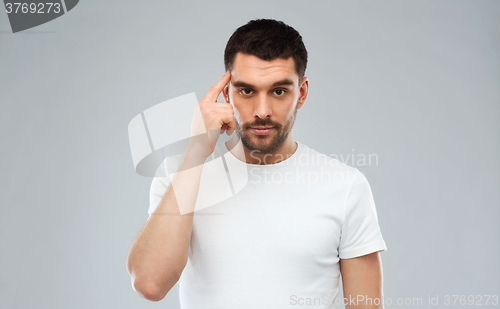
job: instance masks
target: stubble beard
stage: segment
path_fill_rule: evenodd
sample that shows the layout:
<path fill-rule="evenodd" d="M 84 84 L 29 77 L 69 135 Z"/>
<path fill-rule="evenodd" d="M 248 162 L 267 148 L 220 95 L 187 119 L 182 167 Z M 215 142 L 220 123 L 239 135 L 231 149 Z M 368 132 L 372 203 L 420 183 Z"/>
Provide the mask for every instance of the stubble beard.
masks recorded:
<path fill-rule="evenodd" d="M 243 145 L 252 152 L 263 154 L 271 153 L 281 146 L 288 136 L 294 124 L 298 108 L 298 100 L 295 105 L 295 109 L 293 114 L 284 125 L 272 121 L 267 118 L 263 119 L 259 118 L 254 122 L 250 124 L 245 124 L 242 128 L 236 121 L 235 127 L 235 131 L 241 139 Z M 256 135 L 250 132 L 250 128 L 256 126 L 274 126 L 273 132 L 269 135 Z"/>

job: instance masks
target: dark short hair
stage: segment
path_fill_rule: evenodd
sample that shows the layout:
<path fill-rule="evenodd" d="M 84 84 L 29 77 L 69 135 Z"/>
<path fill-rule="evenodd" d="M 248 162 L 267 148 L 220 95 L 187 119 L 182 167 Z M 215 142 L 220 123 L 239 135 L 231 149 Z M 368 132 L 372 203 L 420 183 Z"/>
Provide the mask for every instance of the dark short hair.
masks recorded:
<path fill-rule="evenodd" d="M 304 77 L 307 64 L 307 51 L 300 35 L 294 28 L 281 21 L 277 21 L 273 19 L 257 19 L 250 21 L 246 24 L 238 28 L 232 35 L 227 42 L 224 54 L 224 60 L 225 70 L 232 70 L 235 57 L 238 52 L 255 56 L 263 60 L 270 61 L 279 58 L 286 59 L 293 57 L 296 71 L 299 77 L 299 86 L 302 79 Z"/>

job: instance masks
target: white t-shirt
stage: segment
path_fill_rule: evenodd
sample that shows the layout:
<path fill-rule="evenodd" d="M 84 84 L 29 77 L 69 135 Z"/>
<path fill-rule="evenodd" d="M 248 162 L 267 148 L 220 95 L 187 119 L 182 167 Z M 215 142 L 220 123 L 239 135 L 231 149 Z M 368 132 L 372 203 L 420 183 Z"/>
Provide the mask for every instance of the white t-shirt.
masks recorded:
<path fill-rule="evenodd" d="M 188 261 L 179 281 L 179 296 L 182 309 L 217 308 L 294 308 L 309 304 L 317 308 L 335 308 L 335 299 L 339 292 L 339 259 L 348 259 L 387 249 L 379 227 L 375 205 L 369 183 L 359 170 L 318 152 L 297 141 L 298 147 L 293 156 L 276 164 L 260 165 L 241 162 L 223 144 L 216 147 L 224 147 L 225 164 L 231 173 L 228 177 L 237 189 L 232 188 L 229 198 L 194 212 L 192 233 Z M 166 175 L 154 178 L 151 185 L 149 215 L 153 213 L 162 198 L 179 163 L 180 155 L 165 160 Z M 209 186 L 210 174 L 214 171 L 203 166 L 200 188 Z"/>

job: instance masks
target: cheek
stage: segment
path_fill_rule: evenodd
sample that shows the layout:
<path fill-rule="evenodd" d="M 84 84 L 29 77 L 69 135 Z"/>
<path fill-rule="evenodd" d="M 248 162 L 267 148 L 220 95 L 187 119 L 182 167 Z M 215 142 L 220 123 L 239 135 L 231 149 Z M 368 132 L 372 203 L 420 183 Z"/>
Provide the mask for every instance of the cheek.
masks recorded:
<path fill-rule="evenodd" d="M 237 114 L 241 121 L 245 121 L 246 118 L 247 122 L 252 117 L 253 113 L 253 110 L 250 104 L 245 104 L 240 102 L 236 102 L 232 101 L 233 108 L 235 116 L 235 118 Z"/>
<path fill-rule="evenodd" d="M 240 109 L 234 105 L 233 104 L 234 117 L 235 121 L 240 125 L 243 123 L 243 119 L 241 118 Z"/>

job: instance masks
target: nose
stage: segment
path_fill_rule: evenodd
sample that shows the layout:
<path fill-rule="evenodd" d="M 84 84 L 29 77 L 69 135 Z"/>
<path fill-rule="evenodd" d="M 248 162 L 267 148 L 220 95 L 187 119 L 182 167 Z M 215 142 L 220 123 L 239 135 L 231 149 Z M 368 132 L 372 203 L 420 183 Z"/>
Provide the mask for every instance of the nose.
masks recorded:
<path fill-rule="evenodd" d="M 270 118 L 272 114 L 272 111 L 268 101 L 266 97 L 265 96 L 261 96 L 257 98 L 256 104 L 253 115 L 254 117 L 258 117 L 262 119 L 266 118 Z"/>

